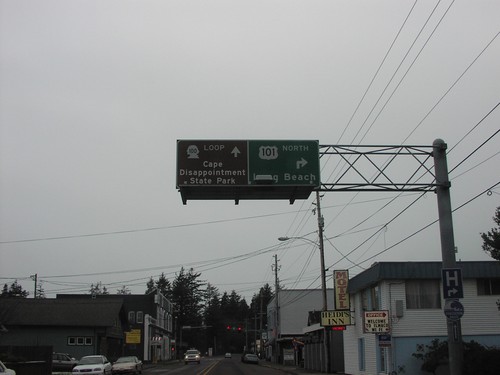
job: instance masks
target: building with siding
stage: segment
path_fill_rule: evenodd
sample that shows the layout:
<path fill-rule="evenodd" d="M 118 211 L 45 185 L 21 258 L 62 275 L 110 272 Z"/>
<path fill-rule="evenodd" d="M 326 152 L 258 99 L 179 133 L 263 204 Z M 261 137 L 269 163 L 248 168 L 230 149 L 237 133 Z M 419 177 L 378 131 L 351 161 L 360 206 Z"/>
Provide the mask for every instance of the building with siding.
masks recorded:
<path fill-rule="evenodd" d="M 94 299 L 98 300 L 105 299 L 109 299 L 122 301 L 123 307 L 127 322 L 127 329 L 124 333 L 124 338 L 122 351 L 123 355 L 134 355 L 146 362 L 150 361 L 153 362 L 172 359 L 175 354 L 171 349 L 175 344 L 173 325 L 174 325 L 173 307 L 172 303 L 156 290 L 154 293 L 139 295 L 99 295 L 95 296 L 82 294 L 63 294 L 57 295 L 57 299 L 61 300 L 74 299 L 85 300 Z"/>
<path fill-rule="evenodd" d="M 17 298 L 1 298 L 0 303 L 0 321 L 4 328 L 0 334 L 0 346 L 47 346 L 52 347 L 53 351 L 68 353 L 76 359 L 86 355 L 101 354 L 108 356 L 111 360 L 121 355 L 124 338 L 123 332 L 127 329 L 127 320 L 122 301 L 116 299 L 78 300 L 37 299 Z"/>
<path fill-rule="evenodd" d="M 76 358 L 87 355 L 102 354 L 112 360 L 124 355 L 134 355 L 147 362 L 172 359 L 176 352 L 170 349 L 175 345 L 173 326 L 173 306 L 160 292 L 143 295 L 93 295 L 83 294 L 59 295 L 54 299 L 0 298 L 0 345 L 9 346 L 51 346 L 54 352 L 65 352 Z"/>
<path fill-rule="evenodd" d="M 353 375 L 401 373 L 403 369 L 407 374 L 426 374 L 419 369 L 422 363 L 412 356 L 418 348 L 430 344 L 433 339 L 447 340 L 447 322 L 443 311 L 444 301 L 441 278 L 442 262 L 380 262 L 349 280 L 348 288 L 351 298 L 351 313 L 355 323 L 344 332 L 345 372 Z M 461 320 L 463 341 L 473 340 L 483 345 L 500 347 L 500 312 L 497 303 L 500 297 L 500 261 L 482 261 L 480 262 L 457 262 L 457 267 L 462 270 L 464 297 L 460 301 L 464 307 L 464 314 Z M 364 315 L 368 311 L 388 311 L 389 336 L 381 336 L 388 341 L 380 340 L 380 334 L 365 333 Z"/>

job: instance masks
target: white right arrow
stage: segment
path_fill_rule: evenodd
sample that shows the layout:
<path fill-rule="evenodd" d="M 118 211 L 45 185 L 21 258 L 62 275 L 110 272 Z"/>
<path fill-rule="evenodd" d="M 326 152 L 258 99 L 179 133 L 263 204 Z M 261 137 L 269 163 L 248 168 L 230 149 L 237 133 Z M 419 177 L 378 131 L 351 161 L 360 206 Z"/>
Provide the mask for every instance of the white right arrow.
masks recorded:
<path fill-rule="evenodd" d="M 296 168 L 299 169 L 305 166 L 308 162 L 303 158 L 302 157 L 300 161 L 299 159 L 296 163 Z"/>

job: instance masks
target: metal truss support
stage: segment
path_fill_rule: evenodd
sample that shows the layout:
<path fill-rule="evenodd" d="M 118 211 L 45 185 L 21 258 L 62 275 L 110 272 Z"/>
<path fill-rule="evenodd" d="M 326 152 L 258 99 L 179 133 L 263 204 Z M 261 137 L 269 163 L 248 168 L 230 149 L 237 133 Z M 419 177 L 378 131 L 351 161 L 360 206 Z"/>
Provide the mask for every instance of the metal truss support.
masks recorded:
<path fill-rule="evenodd" d="M 320 160 L 325 167 L 327 161 L 332 161 L 335 165 L 326 182 L 322 182 L 319 191 L 394 191 L 398 192 L 409 191 L 432 191 L 436 188 L 435 177 L 433 170 L 433 150 L 431 146 L 390 145 L 386 146 L 363 145 L 320 145 Z M 402 158 L 406 158 L 405 165 L 401 166 Z M 324 167 L 321 174 L 324 178 L 325 170 Z M 413 168 L 408 168 L 411 162 Z"/>

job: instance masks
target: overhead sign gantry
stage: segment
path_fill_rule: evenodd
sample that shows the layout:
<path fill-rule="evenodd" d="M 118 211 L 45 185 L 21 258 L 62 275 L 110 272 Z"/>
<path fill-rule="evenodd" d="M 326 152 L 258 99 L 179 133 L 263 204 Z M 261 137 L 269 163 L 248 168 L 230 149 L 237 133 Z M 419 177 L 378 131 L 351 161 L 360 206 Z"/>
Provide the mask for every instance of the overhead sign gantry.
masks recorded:
<path fill-rule="evenodd" d="M 292 203 L 297 199 L 307 199 L 312 191 L 320 187 L 319 142 L 315 140 L 177 140 L 177 187 L 181 194 L 184 205 L 188 200 L 205 199 L 228 199 L 235 200 L 237 204 L 241 199 L 287 199 Z"/>

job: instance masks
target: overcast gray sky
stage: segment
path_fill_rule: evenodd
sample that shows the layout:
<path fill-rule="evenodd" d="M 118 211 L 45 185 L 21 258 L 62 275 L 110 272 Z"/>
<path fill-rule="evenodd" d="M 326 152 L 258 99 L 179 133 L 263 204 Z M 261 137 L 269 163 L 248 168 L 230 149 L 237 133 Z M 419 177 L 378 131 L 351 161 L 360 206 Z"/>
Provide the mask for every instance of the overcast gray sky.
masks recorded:
<path fill-rule="evenodd" d="M 287 288 L 319 287 L 319 252 L 307 241 L 280 244 L 278 236 L 303 236 L 315 242 L 317 225 L 312 198 L 290 205 L 288 201 L 193 201 L 184 206 L 176 187 L 176 139 L 259 139 L 318 140 L 323 145 L 346 144 L 403 144 L 430 145 L 438 137 L 449 143 L 448 161 L 452 182 L 451 194 L 453 209 L 477 197 L 454 213 L 455 237 L 459 260 L 491 260 L 481 249 L 479 233 L 494 227 L 492 216 L 500 201 L 498 186 L 479 196 L 500 181 L 499 135 L 500 113 L 500 22 L 499 0 L 456 1 L 360 1 L 272 0 L 50 1 L 0 0 L 0 284 L 18 281 L 33 295 L 32 275 L 36 273 L 49 297 L 56 293 L 87 292 L 91 283 L 103 282 L 112 293 L 125 284 L 135 293 L 143 293 L 148 278 L 164 272 L 171 280 L 182 265 L 193 268 L 222 292 L 234 290 L 248 298 L 265 283 L 274 284 L 273 255 L 278 254 L 280 283 Z M 323 197 L 326 263 L 332 269 L 349 269 L 352 276 L 377 261 L 442 259 L 437 224 L 394 246 L 437 218 L 436 196 L 430 192 L 394 220 L 418 195 L 406 193 L 391 202 L 396 193 L 327 193 Z M 322 182 L 333 178 L 338 159 L 322 158 Z"/>

